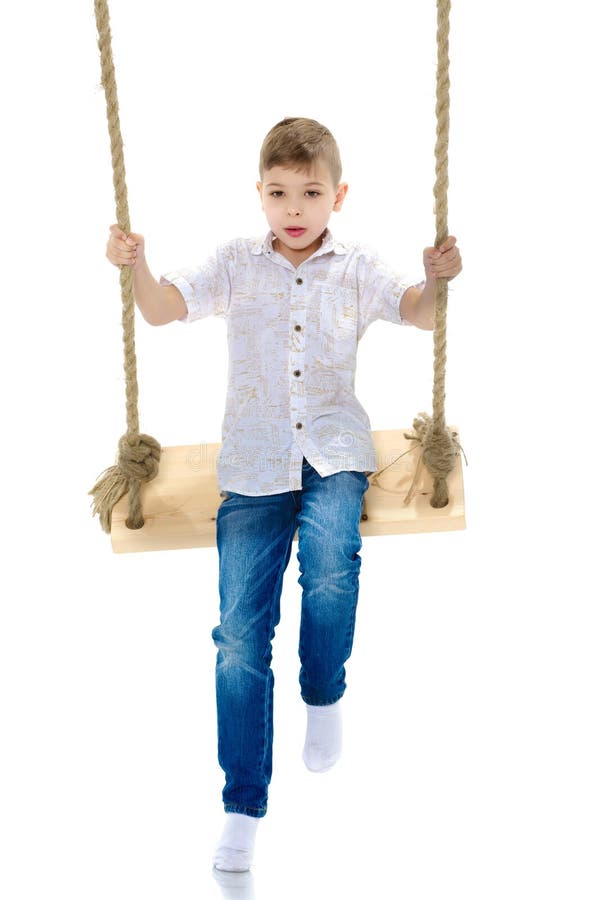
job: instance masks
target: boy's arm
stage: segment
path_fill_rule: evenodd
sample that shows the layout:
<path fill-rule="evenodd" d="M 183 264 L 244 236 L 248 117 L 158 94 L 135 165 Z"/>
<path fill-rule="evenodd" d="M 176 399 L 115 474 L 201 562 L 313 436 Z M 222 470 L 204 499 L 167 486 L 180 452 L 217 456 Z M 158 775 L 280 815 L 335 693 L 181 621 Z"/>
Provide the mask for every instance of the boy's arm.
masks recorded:
<path fill-rule="evenodd" d="M 145 258 L 137 261 L 133 271 L 133 293 L 135 301 L 145 320 L 152 325 L 163 325 L 180 318 L 187 313 L 187 307 L 181 292 L 173 285 L 161 285 L 155 280 L 150 271 Z"/>
<path fill-rule="evenodd" d="M 416 286 L 409 287 L 402 296 L 400 304 L 400 315 L 417 327 L 424 330 L 434 330 L 434 313 L 436 284 L 435 279 L 426 280 L 423 290 Z"/>

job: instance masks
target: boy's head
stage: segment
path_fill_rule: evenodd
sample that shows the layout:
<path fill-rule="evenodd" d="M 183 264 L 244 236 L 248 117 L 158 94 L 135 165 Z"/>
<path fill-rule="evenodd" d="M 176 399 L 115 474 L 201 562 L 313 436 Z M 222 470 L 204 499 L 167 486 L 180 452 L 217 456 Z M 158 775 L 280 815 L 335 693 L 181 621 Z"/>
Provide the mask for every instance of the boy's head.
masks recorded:
<path fill-rule="evenodd" d="M 340 182 L 342 171 L 340 156 L 336 141 L 328 129 L 313 119 L 301 118 L 285 118 L 274 126 L 265 137 L 260 153 L 259 170 L 261 181 L 257 182 L 257 187 L 269 225 L 275 236 L 273 243 L 285 255 L 297 262 L 309 257 L 320 246 L 331 212 L 341 209 L 348 185 Z M 294 226 L 305 229 L 297 234 L 285 230 Z"/>

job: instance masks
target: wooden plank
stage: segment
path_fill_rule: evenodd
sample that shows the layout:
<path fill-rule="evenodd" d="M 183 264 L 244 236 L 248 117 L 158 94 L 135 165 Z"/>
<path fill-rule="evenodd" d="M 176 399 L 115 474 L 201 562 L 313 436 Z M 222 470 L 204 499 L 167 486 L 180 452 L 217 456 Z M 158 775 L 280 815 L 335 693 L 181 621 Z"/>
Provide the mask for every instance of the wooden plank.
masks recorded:
<path fill-rule="evenodd" d="M 221 443 L 162 448 L 159 475 L 141 488 L 145 525 L 139 530 L 128 529 L 125 524 L 128 513 L 128 498 L 124 496 L 113 508 L 111 537 L 113 550 L 118 553 L 206 547 L 216 546 L 216 514 L 222 500 L 217 487 L 216 463 Z M 370 486 L 366 494 L 360 530 L 363 536 L 458 530 L 466 528 L 461 458 L 457 456 L 455 467 L 448 480 L 450 503 L 442 509 L 431 508 L 432 479 L 425 467 L 421 466 L 415 492 L 409 504 L 405 505 L 404 500 L 412 483 L 421 449 L 404 436 L 404 431 L 412 432 L 411 427 L 403 430 L 372 431 L 379 469 L 387 467 Z"/>

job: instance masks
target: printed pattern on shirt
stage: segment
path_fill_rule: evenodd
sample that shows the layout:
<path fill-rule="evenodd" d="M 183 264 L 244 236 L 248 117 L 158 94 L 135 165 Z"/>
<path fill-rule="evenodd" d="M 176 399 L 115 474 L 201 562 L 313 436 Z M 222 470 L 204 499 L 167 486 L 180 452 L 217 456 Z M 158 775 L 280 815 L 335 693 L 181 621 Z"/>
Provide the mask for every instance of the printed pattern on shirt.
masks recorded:
<path fill-rule="evenodd" d="M 336 241 L 327 227 L 320 249 L 297 267 L 273 248 L 273 231 L 260 238 L 238 238 L 218 245 L 214 254 L 200 265 L 182 268 L 160 275 L 160 284 L 174 284 L 183 295 L 188 311 L 179 321 L 189 323 L 213 314 L 226 319 L 229 363 L 225 410 L 222 425 L 222 445 L 216 465 L 220 493 L 232 491 L 253 496 L 273 494 L 302 488 L 302 460 L 304 456 L 322 477 L 344 470 L 375 472 L 376 460 L 369 417 L 354 394 L 357 343 L 373 320 L 382 319 L 401 325 L 411 325 L 400 316 L 399 305 L 406 288 L 424 281 L 395 273 L 370 245 Z"/>

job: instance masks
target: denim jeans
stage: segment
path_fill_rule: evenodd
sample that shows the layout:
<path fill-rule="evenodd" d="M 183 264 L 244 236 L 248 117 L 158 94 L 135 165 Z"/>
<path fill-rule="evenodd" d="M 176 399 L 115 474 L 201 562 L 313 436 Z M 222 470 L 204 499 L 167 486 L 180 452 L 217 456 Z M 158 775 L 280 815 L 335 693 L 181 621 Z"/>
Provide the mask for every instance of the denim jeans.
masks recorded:
<path fill-rule="evenodd" d="M 225 810 L 260 818 L 265 815 L 272 772 L 273 725 L 273 701 L 272 642 L 280 616 L 280 600 L 284 573 L 289 562 L 294 534 L 298 527 L 298 554 L 302 597 L 299 645 L 301 698 L 310 705 L 328 705 L 340 700 L 346 689 L 344 662 L 349 658 L 353 644 L 362 540 L 359 530 L 362 499 L 370 483 L 362 471 L 343 471 L 323 477 L 303 458 L 302 489 L 255 497 L 227 491 L 217 511 L 216 532 L 219 564 L 220 623 L 211 633 L 218 651 L 216 662 L 216 687 L 219 763 L 225 774 L 225 786 L 222 794 Z"/>

